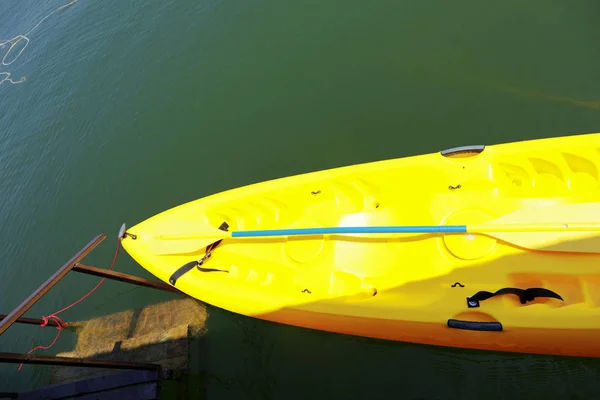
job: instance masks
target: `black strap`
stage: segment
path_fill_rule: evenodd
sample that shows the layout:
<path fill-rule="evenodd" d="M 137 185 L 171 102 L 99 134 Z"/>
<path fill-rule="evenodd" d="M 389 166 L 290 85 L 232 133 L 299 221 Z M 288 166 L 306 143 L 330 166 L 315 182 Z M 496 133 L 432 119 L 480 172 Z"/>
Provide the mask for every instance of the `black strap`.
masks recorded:
<path fill-rule="evenodd" d="M 194 261 L 188 263 L 184 265 L 178 269 L 170 276 L 169 281 L 174 286 L 176 282 L 179 278 L 192 269 L 197 265 L 198 265 L 198 261 Z"/>
<path fill-rule="evenodd" d="M 197 260 L 187 263 L 175 271 L 169 278 L 169 282 L 174 286 L 177 280 L 182 276 L 191 270 L 195 267 L 198 267 L 199 270 L 203 272 L 222 271 L 218 269 L 202 268 L 200 267 L 208 256 L 210 256 L 211 252 L 221 243 L 223 239 L 221 239 L 216 242 L 212 243 L 208 246 L 207 245 L 205 256 L 201 260 Z M 229 226 L 225 221 L 219 227 L 220 230 L 227 231 Z"/>
<path fill-rule="evenodd" d="M 548 289 L 542 288 L 530 288 L 526 289 L 514 288 L 503 288 L 493 293 L 486 291 L 479 291 L 474 295 L 467 298 L 467 304 L 469 308 L 480 307 L 480 302 L 495 296 L 506 294 L 512 294 L 519 297 L 521 304 L 525 304 L 528 302 L 540 297 L 545 297 L 558 299 L 564 301 L 560 295 Z"/>

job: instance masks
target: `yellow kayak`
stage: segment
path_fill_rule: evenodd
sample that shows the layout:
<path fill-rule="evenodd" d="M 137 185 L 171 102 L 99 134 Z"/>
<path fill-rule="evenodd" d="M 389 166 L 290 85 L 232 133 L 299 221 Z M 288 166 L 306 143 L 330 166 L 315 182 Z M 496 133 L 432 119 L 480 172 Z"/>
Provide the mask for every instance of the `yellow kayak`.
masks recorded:
<path fill-rule="evenodd" d="M 128 229 L 121 242 L 125 250 L 146 270 L 192 297 L 239 314 L 287 324 L 345 334 L 425 344 L 515 352 L 600 357 L 600 133 L 481 146 L 465 146 L 434 153 L 349 166 L 268 181 L 222 192 L 166 210 Z"/>

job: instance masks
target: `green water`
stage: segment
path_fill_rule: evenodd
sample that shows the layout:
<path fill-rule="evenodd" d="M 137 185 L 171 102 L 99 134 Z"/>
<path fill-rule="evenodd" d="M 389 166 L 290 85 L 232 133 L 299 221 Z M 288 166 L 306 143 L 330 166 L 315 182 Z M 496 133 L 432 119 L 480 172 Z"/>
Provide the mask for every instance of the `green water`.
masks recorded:
<path fill-rule="evenodd" d="M 459 145 L 502 142 L 600 131 L 600 29 L 597 25 L 598 1 L 417 1 L 243 0 L 157 1 L 80 0 L 48 17 L 27 36 L 30 42 L 18 59 L 13 60 L 26 41 L 17 42 L 0 67 L 0 82 L 9 74 L 15 85 L 6 80 L 0 86 L 0 312 L 8 312 L 94 236 L 104 231 L 109 237 L 86 261 L 105 268 L 110 262 L 121 222 L 131 225 L 164 209 L 222 190 L 277 177 L 362 162 L 432 152 Z M 466 399 L 541 396 L 560 399 L 600 396 L 600 361 L 442 349 L 349 337 L 257 321 L 210 307 L 208 333 L 199 343 L 194 364 L 199 391 L 208 399 L 341 398 Z M 92 297 L 61 315 L 68 320 L 87 318 L 168 299 L 168 295 L 107 280 Z M 0 42 L 26 33 L 64 1 L 0 0 Z M 73 302 L 95 285 L 99 279 L 72 273 L 26 314 L 32 318 L 47 314 Z M 51 343 L 55 330 L 16 325 L 0 338 L 0 351 L 27 352 L 33 345 Z M 0 365 L 0 391 L 25 390 L 45 384 L 48 368 L 28 365 L 18 373 L 14 364 Z M 151 277 L 123 251 L 115 270 Z M 66 332 L 52 349 L 37 354 L 52 354 L 69 349 L 75 339 Z M 4 58 L 10 44 L 0 51 Z"/>

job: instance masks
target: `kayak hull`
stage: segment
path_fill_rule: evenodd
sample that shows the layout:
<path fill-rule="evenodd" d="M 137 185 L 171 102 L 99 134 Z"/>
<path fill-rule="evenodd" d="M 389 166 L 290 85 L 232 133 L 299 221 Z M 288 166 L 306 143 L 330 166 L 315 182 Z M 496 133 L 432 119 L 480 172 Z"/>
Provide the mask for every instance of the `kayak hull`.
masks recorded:
<path fill-rule="evenodd" d="M 465 348 L 531 353 L 600 357 L 600 341 L 591 340 L 600 332 L 600 253 L 556 251 L 560 244 L 536 250 L 485 234 L 443 233 L 317 235 L 274 237 L 227 238 L 210 241 L 194 239 L 194 233 L 204 227 L 229 231 L 392 225 L 480 225 L 521 210 L 544 216 L 544 207 L 587 203 L 592 220 L 600 216 L 600 169 L 600 133 L 482 146 L 464 147 L 436 153 L 375 162 L 315 172 L 263 182 L 207 196 L 160 213 L 128 229 L 122 243 L 126 251 L 146 270 L 192 297 L 233 312 L 270 321 L 338 333 L 398 341 Z M 592 244 L 600 249 L 600 235 L 592 235 L 584 241 L 584 247 Z M 535 234 L 531 232 L 511 235 L 526 244 Z M 181 234 L 182 239 L 164 240 L 165 236 Z"/>
<path fill-rule="evenodd" d="M 600 329 L 588 329 L 584 330 L 564 329 L 511 328 L 507 330 L 483 332 L 451 329 L 445 323 L 430 323 L 385 319 L 361 318 L 291 309 L 286 309 L 255 317 L 265 320 L 305 328 L 363 337 L 386 340 L 448 347 L 516 353 L 547 354 L 563 356 L 600 357 L 600 346 L 597 341 Z"/>

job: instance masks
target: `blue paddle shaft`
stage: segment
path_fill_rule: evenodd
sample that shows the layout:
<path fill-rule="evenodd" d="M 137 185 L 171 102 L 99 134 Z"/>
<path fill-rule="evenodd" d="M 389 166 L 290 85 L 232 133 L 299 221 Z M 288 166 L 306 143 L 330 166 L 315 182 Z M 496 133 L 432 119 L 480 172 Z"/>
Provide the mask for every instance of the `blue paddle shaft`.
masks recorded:
<path fill-rule="evenodd" d="M 466 233 L 467 229 L 466 225 L 449 225 L 447 226 L 392 226 L 370 227 L 338 227 L 316 228 L 283 229 L 263 230 L 236 231 L 232 232 L 232 237 L 251 237 L 274 236 L 309 235 L 338 234 L 343 234 L 382 233 Z"/>

